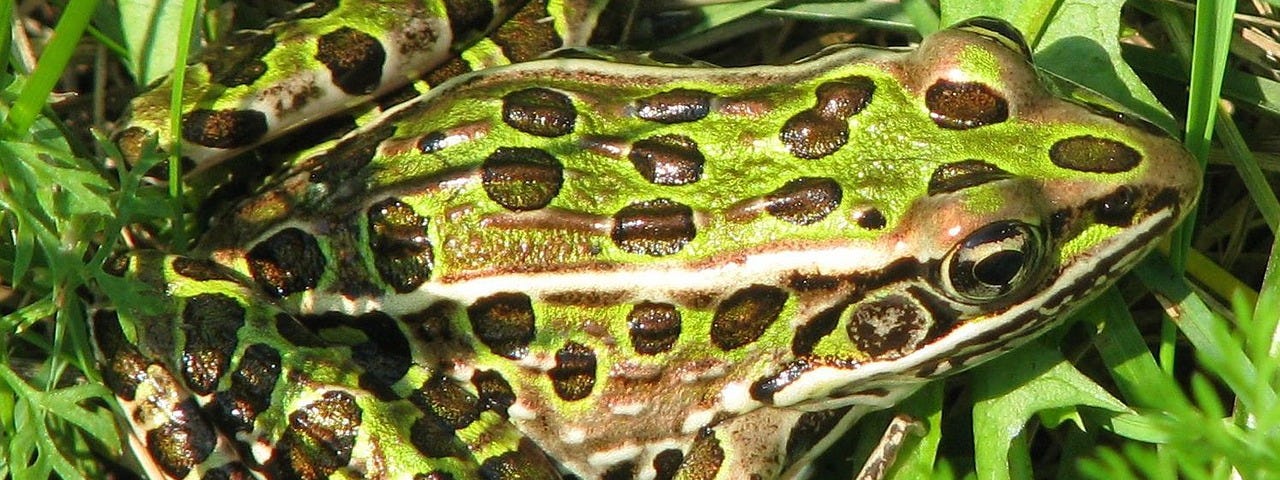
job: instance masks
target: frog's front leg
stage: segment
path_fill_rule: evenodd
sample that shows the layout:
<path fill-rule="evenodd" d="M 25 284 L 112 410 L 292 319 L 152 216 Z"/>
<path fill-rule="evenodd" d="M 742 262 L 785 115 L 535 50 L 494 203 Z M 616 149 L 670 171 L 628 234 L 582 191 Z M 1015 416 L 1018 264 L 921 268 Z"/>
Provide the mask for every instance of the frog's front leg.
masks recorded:
<path fill-rule="evenodd" d="M 325 330 L 314 330 L 261 296 L 234 273 L 210 262 L 152 252 L 132 253 L 110 262 L 108 292 L 129 288 L 128 299 L 94 313 L 93 332 L 106 381 L 126 411 L 133 434 L 132 442 L 147 472 L 154 478 L 205 478 L 209 476 L 287 478 L 322 478 L 346 475 L 376 478 L 559 478 L 558 472 L 542 451 L 522 435 L 469 384 L 447 379 L 424 352 L 412 352 L 409 339 L 398 322 L 377 312 L 356 316 L 329 313 L 314 320 Z"/>

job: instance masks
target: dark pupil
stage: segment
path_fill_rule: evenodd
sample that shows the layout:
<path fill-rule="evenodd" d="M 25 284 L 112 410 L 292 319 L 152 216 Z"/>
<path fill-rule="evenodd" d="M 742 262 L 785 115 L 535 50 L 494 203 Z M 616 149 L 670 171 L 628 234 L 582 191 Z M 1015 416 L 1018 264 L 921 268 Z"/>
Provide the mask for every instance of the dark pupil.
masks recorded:
<path fill-rule="evenodd" d="M 974 277 L 981 283 L 994 286 L 1004 286 L 1009 284 L 1021 270 L 1024 264 L 1025 257 L 1023 252 L 1014 250 L 1004 250 L 991 255 L 977 263 L 973 269 Z"/>

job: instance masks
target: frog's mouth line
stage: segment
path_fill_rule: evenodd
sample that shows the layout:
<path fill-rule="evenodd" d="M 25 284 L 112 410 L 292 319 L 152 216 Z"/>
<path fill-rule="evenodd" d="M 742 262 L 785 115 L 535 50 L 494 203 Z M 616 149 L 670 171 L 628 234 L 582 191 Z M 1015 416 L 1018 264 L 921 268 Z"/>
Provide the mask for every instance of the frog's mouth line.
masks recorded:
<path fill-rule="evenodd" d="M 874 391 L 887 385 L 900 386 L 967 369 L 1001 352 L 1013 349 L 1053 326 L 1071 310 L 1083 305 L 1083 301 L 1111 284 L 1116 272 L 1144 257 L 1159 237 L 1169 232 L 1181 218 L 1181 206 L 1174 204 L 1151 212 L 1147 217 L 1115 237 L 1093 254 L 1059 273 L 1057 280 L 1042 291 L 1004 310 L 983 318 L 962 323 L 936 341 L 898 359 L 859 364 L 854 366 L 834 364 L 814 365 L 788 385 L 774 392 L 771 404 L 777 406 L 793 405 L 813 399 L 828 398 L 828 402 L 819 401 L 815 404 L 824 409 L 851 403 L 839 401 L 867 391 Z M 1126 245 L 1149 245 L 1145 248 L 1127 250 Z M 847 390 L 851 386 L 857 386 L 856 390 Z"/>

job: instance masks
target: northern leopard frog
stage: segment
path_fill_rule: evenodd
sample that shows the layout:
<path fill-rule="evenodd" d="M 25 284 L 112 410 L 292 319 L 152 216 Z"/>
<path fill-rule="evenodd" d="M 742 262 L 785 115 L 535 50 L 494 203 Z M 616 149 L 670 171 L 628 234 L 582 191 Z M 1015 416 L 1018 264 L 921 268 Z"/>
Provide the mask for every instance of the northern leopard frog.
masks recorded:
<path fill-rule="evenodd" d="M 119 256 L 106 269 L 159 300 L 159 306 L 122 305 L 97 311 L 93 326 L 108 383 L 122 401 L 152 475 L 174 477 L 555 478 L 567 472 L 583 478 L 795 478 L 863 413 L 892 404 L 930 378 L 968 367 L 1045 330 L 1119 275 L 1177 223 L 1197 197 L 1199 171 L 1177 142 L 1140 120 L 1097 104 L 1060 98 L 1031 64 L 1025 42 L 1004 22 L 979 17 L 927 37 L 914 51 L 838 46 L 792 65 L 727 68 L 616 62 L 577 54 L 464 73 L 287 165 L 271 182 L 218 218 L 192 257 L 141 251 Z M 346 18 L 342 10 L 300 12 L 290 25 L 243 37 L 229 58 L 195 68 L 198 100 L 188 102 L 182 152 L 201 166 L 254 145 L 325 108 L 380 95 L 437 64 L 467 39 L 481 39 L 446 76 L 537 54 L 498 59 L 489 54 L 506 15 L 545 14 L 547 5 L 429 0 Z M 135 102 L 135 120 L 119 137 L 127 152 L 164 125 L 150 118 L 154 96 Z M 593 19 L 600 9 L 557 5 L 555 26 Z M 401 26 L 376 36 L 361 31 L 379 20 Z M 286 79 L 272 69 L 288 60 L 298 69 Z M 560 44 L 581 43 L 561 27 Z"/>

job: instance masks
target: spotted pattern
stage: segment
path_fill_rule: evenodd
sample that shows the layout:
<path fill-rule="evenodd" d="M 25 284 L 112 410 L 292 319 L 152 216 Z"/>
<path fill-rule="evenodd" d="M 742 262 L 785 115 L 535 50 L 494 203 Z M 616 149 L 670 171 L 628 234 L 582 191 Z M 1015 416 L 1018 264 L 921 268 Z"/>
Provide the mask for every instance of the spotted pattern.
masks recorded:
<path fill-rule="evenodd" d="M 228 432 L 247 432 L 251 431 L 258 416 L 271 406 L 276 386 L 281 374 L 281 357 L 279 352 L 274 348 L 264 344 L 252 344 L 247 347 L 242 355 L 237 368 L 232 374 L 230 386 L 227 390 L 216 392 L 214 397 L 213 419 L 218 425 Z"/>
<path fill-rule="evenodd" d="M 276 297 L 282 297 L 315 288 L 326 266 L 326 260 L 315 237 L 299 229 L 290 227 L 282 230 L 256 245 L 248 252 L 247 257 L 250 273 L 263 291 Z"/>
<path fill-rule="evenodd" d="M 424 416 L 416 421 L 411 427 L 410 438 L 412 444 L 426 456 L 435 458 L 452 457 L 466 458 L 469 454 L 467 447 L 455 434 L 457 430 L 465 428 L 477 420 L 481 412 L 476 397 L 442 375 L 437 374 L 431 378 L 409 396 L 409 400 L 423 412 Z"/>
<path fill-rule="evenodd" d="M 228 149 L 247 147 L 257 143 L 268 131 L 267 119 L 264 113 L 254 110 L 222 110 L 198 109 L 183 115 L 181 122 L 181 133 L 184 140 L 207 147 Z"/>
<path fill-rule="evenodd" d="M 931 196 L 946 193 L 951 193 L 975 186 L 1012 177 L 1012 174 L 990 163 L 981 160 L 972 159 L 940 165 L 932 174 L 927 188 L 927 194 Z"/>
<path fill-rule="evenodd" d="M 191 398 L 176 404 L 177 411 L 172 413 L 172 418 L 185 419 L 182 421 L 172 420 L 146 432 L 146 447 L 151 457 L 165 473 L 175 478 L 181 478 L 187 475 L 193 468 L 206 460 L 215 448 L 217 439 L 216 433 L 210 424 L 202 420 L 198 405 Z"/>
<path fill-rule="evenodd" d="M 792 155 L 806 159 L 817 159 L 833 154 L 847 143 L 849 134 L 848 119 L 864 110 L 871 100 L 875 90 L 875 84 L 870 78 L 857 76 L 846 79 L 824 83 L 815 92 L 817 97 L 814 107 L 800 111 L 787 120 L 780 131 L 780 139 Z"/>
<path fill-rule="evenodd" d="M 767 285 L 755 284 L 735 292 L 719 304 L 713 317 L 710 333 L 711 340 L 719 349 L 727 351 L 747 345 L 757 340 L 771 324 L 777 320 L 788 298 L 788 294 L 779 288 Z"/>
<path fill-rule="evenodd" d="M 765 210 L 777 218 L 798 225 L 809 225 L 820 221 L 837 208 L 842 200 L 842 189 L 834 180 L 827 178 L 805 177 L 792 180 L 765 197 Z"/>
<path fill-rule="evenodd" d="M 535 335 L 535 318 L 530 298 L 525 293 L 500 293 L 479 299 L 466 310 L 473 330 L 480 341 L 496 354 L 513 360 L 523 358 L 528 352 L 528 347 Z"/>
<path fill-rule="evenodd" d="M 931 118 L 938 127 L 956 130 L 965 130 L 1004 122 L 1008 117 L 1009 113 L 1007 100 L 985 84 L 974 82 L 953 82 L 945 80 L 940 80 L 926 90 L 925 100 Z"/>
<path fill-rule="evenodd" d="M 694 140 L 686 136 L 670 134 L 645 138 L 634 143 L 628 156 L 635 168 L 646 180 L 655 185 L 676 186 L 694 183 L 701 179 L 705 159 Z"/>
<path fill-rule="evenodd" d="M 1079 171 L 1095 173 L 1117 173 L 1129 171 L 1141 163 L 1141 154 L 1127 145 L 1118 141 L 1087 135 L 1081 135 L 1060 140 L 1051 147 L 1049 154 L 1050 160 L 1060 167 Z"/>
<path fill-rule="evenodd" d="M 505 123 L 521 132 L 544 137 L 556 137 L 565 135 L 573 132 L 576 124 L 577 113 L 570 98 L 562 93 L 543 88 L 529 88 L 508 93 L 503 97 L 502 116 Z"/>
<path fill-rule="evenodd" d="M 368 34 L 349 27 L 341 27 L 318 38 L 316 59 L 328 68 L 333 82 L 344 92 L 350 95 L 362 95 L 372 93 L 380 85 L 383 72 L 383 65 L 386 60 L 386 51 L 376 38 Z"/>
<path fill-rule="evenodd" d="M 911 352 L 920 346 L 927 336 L 930 325 L 927 312 L 922 311 L 917 303 L 902 295 L 890 295 L 882 298 L 867 301 L 856 305 L 850 313 L 846 329 L 849 339 L 864 353 L 878 360 L 898 358 Z"/>
<path fill-rule="evenodd" d="M 678 252 L 696 236 L 692 208 L 665 198 L 651 200 L 634 203 L 619 210 L 613 217 L 614 224 L 611 237 L 616 246 L 629 253 L 657 256 L 669 255 Z"/>
<path fill-rule="evenodd" d="M 399 293 L 407 293 L 415 290 L 430 277 L 433 266 L 433 247 L 427 236 L 428 219 L 418 214 L 408 205 L 395 198 L 390 198 L 373 205 L 367 210 L 370 248 L 373 255 L 374 265 L 383 281 Z"/>
<path fill-rule="evenodd" d="M 486 158 L 481 168 L 482 184 L 488 197 L 503 207 L 513 211 L 525 211 L 543 208 L 557 196 L 563 184 L 563 168 L 559 160 L 541 149 L 522 147 L 502 147 Z"/>
<path fill-rule="evenodd" d="M 245 309 L 236 301 L 227 295 L 207 293 L 190 297 L 182 311 L 182 329 L 186 342 L 181 352 L 181 373 L 184 380 L 192 391 L 200 395 L 206 395 L 212 392 L 228 369 L 238 343 L 237 332 L 245 323 Z"/>
<path fill-rule="evenodd" d="M 671 124 L 691 122 L 699 120 L 705 117 L 710 113 L 713 94 L 704 91 L 688 89 L 676 89 L 639 99 L 635 102 L 634 109 L 635 115 L 642 119 L 665 124 Z"/>
<path fill-rule="evenodd" d="M 349 392 L 329 391 L 316 400 L 289 414 L 289 423 L 278 444 L 281 466 L 286 475 L 298 478 L 321 478 L 326 477 L 349 463 L 362 421 L 363 412 Z"/>
<path fill-rule="evenodd" d="M 242 30 L 231 33 L 218 47 L 209 49 L 200 55 L 200 62 L 207 67 L 212 82 L 229 88 L 251 84 L 267 72 L 268 66 L 262 59 L 266 53 L 276 47 L 275 36 L 262 31 Z"/>
<path fill-rule="evenodd" d="M 593 389 L 595 384 L 597 361 L 595 353 L 589 348 L 577 342 L 567 342 L 565 346 L 558 350 L 555 355 L 556 365 L 548 371 L 548 376 L 551 380 L 553 389 L 562 400 L 569 401 L 581 400 L 589 396 Z"/>
<path fill-rule="evenodd" d="M 627 322 L 629 329 L 629 334 L 633 347 L 637 353 L 644 355 L 652 355 L 668 351 L 673 347 L 681 332 L 682 324 L 682 318 L 680 313 L 674 305 L 664 303 L 644 302 L 635 305 L 627 316 Z"/>

